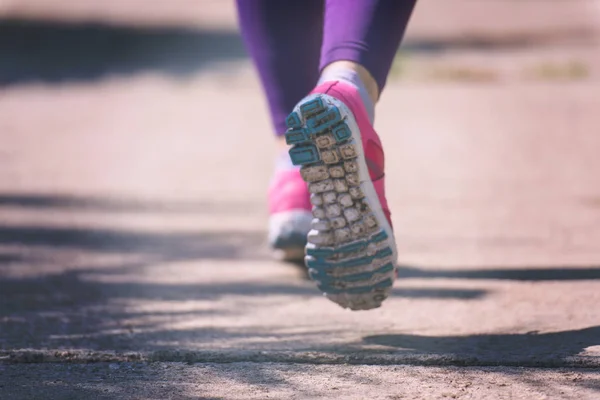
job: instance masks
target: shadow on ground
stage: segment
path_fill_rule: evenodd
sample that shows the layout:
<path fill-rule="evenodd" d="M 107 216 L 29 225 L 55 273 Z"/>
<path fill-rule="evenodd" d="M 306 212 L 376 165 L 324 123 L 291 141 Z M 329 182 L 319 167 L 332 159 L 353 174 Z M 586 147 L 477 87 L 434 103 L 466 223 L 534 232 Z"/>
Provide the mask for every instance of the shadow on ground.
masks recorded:
<path fill-rule="evenodd" d="M 236 202 L 222 200 L 218 202 L 197 201 L 163 201 L 155 200 L 94 196 L 78 196 L 65 194 L 31 193 L 20 193 L 0 192 L 0 207 L 13 207 L 17 209 L 24 209 L 43 210 L 49 212 L 57 210 L 67 210 L 73 212 L 81 212 L 140 213 L 177 213 L 208 214 L 216 212 L 240 213 L 247 213 L 249 209 L 254 210 L 265 207 L 261 204 L 246 202 Z"/>
<path fill-rule="evenodd" d="M 185 233 L 173 232 L 152 232 L 128 230 L 93 228 L 37 226 L 15 226 L 5 225 L 0 228 L 0 244 L 7 245 L 35 247 L 49 247 L 54 249 L 87 250 L 95 253 L 126 254 L 141 255 L 150 262 L 163 262 L 208 259 L 217 259 L 256 258 L 262 255 L 257 252 L 252 252 L 252 248 L 263 248 L 264 234 L 260 232 L 237 232 L 233 231 L 215 232 L 202 231 Z M 16 256 L 8 254 L 8 258 Z"/>
<path fill-rule="evenodd" d="M 198 30 L 179 28 L 156 28 L 110 25 L 98 23 L 69 23 L 11 19 L 0 19 L 0 86 L 37 81 L 54 83 L 91 80 L 114 74 L 124 75 L 147 71 L 156 71 L 175 76 L 186 76 L 203 69 L 213 67 L 217 62 L 245 59 L 246 54 L 239 36 L 236 32 Z"/>
<path fill-rule="evenodd" d="M 425 390 L 432 399 L 441 392 L 440 398 L 509 398 L 523 394 L 528 398 L 565 398 L 566 389 L 581 388 L 600 390 L 600 372 L 589 369 L 577 371 L 562 369 L 543 371 L 519 368 L 459 367 L 433 368 L 413 368 L 406 366 L 383 366 L 379 367 L 297 364 L 257 363 L 194 364 L 172 363 L 125 363 L 115 364 L 101 363 L 97 364 L 47 364 L 7 365 L 0 376 L 0 394 L 14 400 L 53 399 L 155 399 L 174 398 L 184 400 L 295 398 L 327 399 L 332 398 L 363 398 L 368 393 L 377 393 L 381 399 L 422 398 Z M 588 392 L 579 394 L 580 398 L 595 398 Z M 482 397 L 482 387 L 488 390 Z"/>
<path fill-rule="evenodd" d="M 259 267 L 261 261 L 269 262 L 264 239 L 266 232 L 256 231 L 148 231 L 86 227 L 4 224 L 0 229 L 0 350 L 27 348 L 82 348 L 94 350 L 112 350 L 117 349 L 154 351 L 194 348 L 200 339 L 203 346 L 225 340 L 251 347 L 276 335 L 278 347 L 305 350 L 305 337 L 297 332 L 279 332 L 259 326 L 229 327 L 174 327 L 172 323 L 207 318 L 242 316 L 253 309 L 252 301 L 280 302 L 283 295 L 293 301 L 321 297 L 313 284 L 297 279 L 269 279 L 247 281 L 197 278 L 197 267 L 209 272 L 220 271 L 216 276 L 235 276 L 241 265 L 234 260 L 243 260 Z M 431 354 L 448 355 L 456 363 L 475 364 L 501 358 L 516 365 L 541 362 L 548 364 L 578 354 L 587 347 L 600 345 L 600 326 L 548 334 L 522 334 L 434 337 L 404 334 L 377 335 L 365 337 L 364 342 L 336 348 L 320 348 L 326 352 L 363 351 L 363 345 L 380 345 L 382 349 L 367 349 L 366 353 L 394 351 L 414 355 Z M 65 214 L 93 211 L 108 216 L 123 213 L 163 213 L 163 218 L 178 217 L 178 213 L 204 215 L 206 204 L 180 203 L 63 195 L 0 193 L 0 212 L 37 210 L 52 212 L 58 210 Z M 542 280 L 600 279 L 600 268 L 557 269 L 435 270 L 403 267 L 399 273 L 405 277 L 428 278 Z M 484 297 L 487 290 L 452 288 L 409 288 L 395 287 L 393 296 L 417 299 L 456 299 L 475 301 Z M 240 203 L 210 210 L 214 213 L 253 209 L 251 205 Z M 172 274 L 185 277 L 190 272 L 197 280 L 167 279 Z M 162 304 L 162 307 L 139 308 L 136 304 Z M 236 307 L 225 306 L 223 300 L 240 302 Z M 193 303 L 194 307 L 176 309 L 172 306 Z M 331 331 L 316 332 L 312 335 L 334 335 Z M 104 257 L 113 260 L 105 264 Z"/>
<path fill-rule="evenodd" d="M 457 358 L 457 364 L 474 365 L 481 363 L 489 365 L 500 360 L 502 365 L 534 366 L 545 366 L 549 367 L 561 365 L 570 357 L 578 355 L 588 347 L 600 345 L 600 325 L 587 328 L 540 334 L 536 332 L 521 334 L 492 334 L 461 336 L 427 336 L 407 334 L 390 334 L 365 336 L 363 340 L 365 344 L 375 344 L 402 352 L 446 355 Z M 598 357 L 589 357 L 598 363 Z M 586 362 L 582 361 L 582 367 Z"/>
<path fill-rule="evenodd" d="M 86 81 L 98 79 L 108 75 L 128 75 L 148 71 L 160 72 L 174 77 L 185 77 L 203 70 L 216 68 L 220 62 L 247 60 L 247 55 L 238 32 L 181 28 L 125 26 L 100 23 L 79 23 L 0 18 L 0 84 L 5 86 L 31 82 L 42 82 L 54 84 L 70 81 Z M 402 47 L 402 54 L 436 53 L 467 50 L 484 52 L 531 48 L 564 43 L 577 45 L 593 43 L 597 39 L 596 32 L 583 27 L 578 29 L 556 30 L 537 32 L 510 32 L 499 35 L 472 34 L 457 37 L 409 38 Z"/>
<path fill-rule="evenodd" d="M 475 32 L 458 36 L 452 36 L 425 38 L 409 38 L 402 46 L 402 51 L 409 53 L 437 53 L 457 51 L 464 51 L 493 52 L 511 50 L 525 50 L 543 47 L 561 45 L 589 45 L 597 43 L 599 39 L 597 30 L 587 27 L 571 28 L 553 28 L 537 31 L 508 31 L 500 33 L 491 33 Z"/>
<path fill-rule="evenodd" d="M 599 266 L 581 267 L 550 268 L 538 267 L 504 268 L 500 267 L 494 268 L 487 268 L 479 270 L 467 269 L 439 269 L 408 267 L 403 267 L 399 269 L 399 276 L 404 278 L 451 279 L 518 280 L 516 281 L 560 281 L 583 280 L 600 280 L 600 264 Z"/>
<path fill-rule="evenodd" d="M 237 259 L 256 266 L 254 271 L 261 271 L 261 262 L 271 262 L 263 231 L 220 231 L 202 230 L 202 215 L 237 212 L 244 213 L 256 211 L 258 205 L 241 202 L 216 205 L 191 202 L 177 202 L 35 193 L 0 193 L 0 213 L 61 212 L 53 220 L 60 223 L 55 226 L 43 224 L 3 224 L 0 229 L 0 349 L 19 348 L 88 348 L 102 350 L 117 348 L 155 350 L 170 349 L 180 344 L 203 340 L 256 340 L 274 335 L 260 327 L 250 327 L 246 330 L 218 328 L 184 329 L 168 328 L 173 321 L 192 320 L 207 316 L 242 315 L 252 308 L 252 301 L 281 301 L 282 296 L 294 301 L 322 296 L 312 283 L 291 277 L 273 280 L 269 275 L 273 270 L 266 267 L 264 279 L 247 281 L 215 279 L 221 276 L 235 277 L 241 266 Z M 70 215 L 80 215 L 93 212 L 94 220 L 124 215 L 159 214 L 167 227 L 171 218 L 191 217 L 199 222 L 199 229 L 190 231 L 148 230 L 69 225 Z M 422 299 L 447 299 L 478 300 L 488 293 L 484 290 L 468 288 L 397 288 L 392 292 L 395 297 Z M 280 343 L 296 343 L 298 336 L 282 333 Z M 162 308 L 139 309 L 135 304 L 163 304 Z M 238 307 L 225 306 L 224 301 L 245 299 Z M 172 306 L 192 303 L 197 306 L 181 310 Z M 202 271 L 210 272 L 210 277 L 201 277 Z M 171 274 L 179 278 L 169 280 Z"/>

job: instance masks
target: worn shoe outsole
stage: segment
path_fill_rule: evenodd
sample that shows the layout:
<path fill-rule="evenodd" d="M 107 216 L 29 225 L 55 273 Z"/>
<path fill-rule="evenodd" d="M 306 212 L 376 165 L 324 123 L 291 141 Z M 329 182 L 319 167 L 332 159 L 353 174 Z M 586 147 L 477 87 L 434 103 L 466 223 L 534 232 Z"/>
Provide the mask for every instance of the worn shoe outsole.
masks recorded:
<path fill-rule="evenodd" d="M 367 169 L 359 128 L 351 111 L 342 101 L 325 94 L 313 94 L 301 101 L 287 119 L 286 142 L 293 147 L 288 151 L 294 165 L 301 165 L 301 176 L 308 184 L 311 195 L 312 213 L 314 217 L 307 239 L 305 262 L 310 276 L 329 299 L 343 307 L 355 310 L 366 310 L 379 307 L 388 296 L 396 276 L 397 254 L 392 229 L 385 216 Z"/>

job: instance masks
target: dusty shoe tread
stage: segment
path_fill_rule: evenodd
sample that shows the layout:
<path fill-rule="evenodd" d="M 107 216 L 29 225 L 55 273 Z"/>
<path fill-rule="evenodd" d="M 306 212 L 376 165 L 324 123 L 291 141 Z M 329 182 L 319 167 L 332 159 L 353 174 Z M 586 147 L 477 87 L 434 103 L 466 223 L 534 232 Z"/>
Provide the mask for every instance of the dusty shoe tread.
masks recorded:
<path fill-rule="evenodd" d="M 287 118 L 286 142 L 292 146 L 289 153 L 293 163 L 301 166 L 301 177 L 308 183 L 313 213 L 312 229 L 308 235 L 305 261 L 311 277 L 329 298 L 343 307 L 355 310 L 377 308 L 386 299 L 393 284 L 396 270 L 395 250 L 392 237 L 385 230 L 382 222 L 372 210 L 371 205 L 381 208 L 370 179 L 360 180 L 360 176 L 368 176 L 368 171 L 361 171 L 361 165 L 365 166 L 360 139 L 359 132 L 354 133 L 347 118 L 353 118 L 340 101 L 323 94 L 318 94 L 307 97 Z"/>

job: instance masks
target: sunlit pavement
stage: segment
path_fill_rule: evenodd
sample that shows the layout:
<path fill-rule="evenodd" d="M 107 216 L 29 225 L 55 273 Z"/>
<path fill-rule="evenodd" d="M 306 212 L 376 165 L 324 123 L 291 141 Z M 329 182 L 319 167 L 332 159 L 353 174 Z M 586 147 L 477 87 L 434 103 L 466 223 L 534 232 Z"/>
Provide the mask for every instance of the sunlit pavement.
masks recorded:
<path fill-rule="evenodd" d="M 393 76 L 377 110 L 377 124 L 387 152 L 387 182 L 402 267 L 392 296 L 380 310 L 352 313 L 324 299 L 298 268 L 272 260 L 266 245 L 266 193 L 275 151 L 260 90 L 234 32 L 216 31 L 197 33 L 170 28 L 160 36 L 149 30 L 100 28 L 99 38 L 121 38 L 132 47 L 152 44 L 139 59 L 117 56 L 105 67 L 90 66 L 74 55 L 73 62 L 56 62 L 50 71 L 17 58 L 17 69 L 0 60 L 0 71 L 11 73 L 0 94 L 0 399 L 57 398 L 384 398 L 597 398 L 600 394 L 600 169 L 600 94 L 598 37 L 592 28 L 593 2 L 577 1 L 577 8 L 537 4 L 540 17 L 530 27 L 522 21 L 529 5 L 512 20 L 513 44 L 494 21 L 482 28 L 479 10 L 469 2 L 454 1 L 454 22 L 431 23 L 442 18 L 429 0 L 418 10 L 402 61 L 406 67 Z M 171 45 L 179 42 L 182 52 L 201 45 L 204 54 L 178 69 L 176 63 L 161 63 L 161 55 L 182 56 Z M 495 15 L 506 15 L 506 2 L 495 1 Z M 477 43 L 461 38 L 471 32 L 484 32 Z M 36 27 L 54 33 L 55 25 Z"/>

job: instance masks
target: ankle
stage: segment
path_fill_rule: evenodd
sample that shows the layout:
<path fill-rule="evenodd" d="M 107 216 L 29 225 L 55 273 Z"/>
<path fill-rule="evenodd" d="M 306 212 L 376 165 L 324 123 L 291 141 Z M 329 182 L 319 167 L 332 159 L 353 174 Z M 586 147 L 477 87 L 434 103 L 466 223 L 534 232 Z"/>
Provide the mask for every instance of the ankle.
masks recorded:
<path fill-rule="evenodd" d="M 377 83 L 369 72 L 362 66 L 356 63 L 348 61 L 336 61 L 323 69 L 319 82 L 319 84 L 329 81 L 339 81 L 347 83 L 351 85 L 357 89 L 370 121 L 373 125 L 375 114 L 375 105 L 379 95 Z"/>
<path fill-rule="evenodd" d="M 336 61 L 326 66 L 321 72 L 321 81 L 328 76 L 335 75 L 335 71 L 342 69 L 350 70 L 356 73 L 362 82 L 371 102 L 374 104 L 379 100 L 379 89 L 377 83 L 369 71 L 361 65 L 353 61 L 339 60 L 341 61 Z"/>

